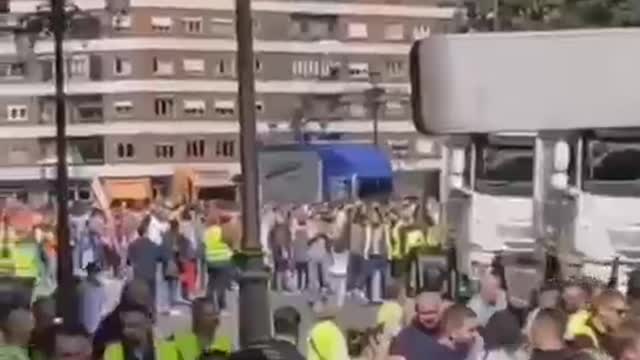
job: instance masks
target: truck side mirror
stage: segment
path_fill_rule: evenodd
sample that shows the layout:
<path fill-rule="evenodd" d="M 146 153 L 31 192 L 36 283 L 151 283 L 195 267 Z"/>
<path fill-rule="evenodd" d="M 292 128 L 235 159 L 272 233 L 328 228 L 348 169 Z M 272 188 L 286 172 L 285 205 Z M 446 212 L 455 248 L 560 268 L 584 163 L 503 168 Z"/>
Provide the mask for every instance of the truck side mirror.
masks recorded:
<path fill-rule="evenodd" d="M 456 189 L 463 189 L 464 185 L 465 158 L 466 156 L 464 148 L 453 148 L 451 154 L 451 160 L 450 167 L 451 165 L 451 170 L 449 178 L 450 186 Z"/>
<path fill-rule="evenodd" d="M 571 152 L 569 145 L 566 141 L 561 140 L 556 143 L 553 150 L 553 173 L 551 176 L 551 186 L 558 190 L 566 190 L 568 187 L 568 175 L 567 173 L 569 169 Z"/>

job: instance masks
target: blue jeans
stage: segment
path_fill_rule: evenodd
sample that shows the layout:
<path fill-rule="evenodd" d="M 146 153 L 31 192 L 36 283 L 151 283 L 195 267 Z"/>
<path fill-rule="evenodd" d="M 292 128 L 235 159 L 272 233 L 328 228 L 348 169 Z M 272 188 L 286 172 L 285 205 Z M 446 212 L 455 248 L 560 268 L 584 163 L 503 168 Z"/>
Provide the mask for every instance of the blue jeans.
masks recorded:
<path fill-rule="evenodd" d="M 383 256 L 379 255 L 370 255 L 368 259 L 367 258 L 364 265 L 368 287 L 367 285 L 368 293 L 367 291 L 368 298 L 372 301 L 381 301 L 386 288 L 386 284 L 387 270 L 390 262 Z"/>
<path fill-rule="evenodd" d="M 219 309 L 222 310 L 226 309 L 226 294 L 234 277 L 235 269 L 231 262 L 218 262 L 214 263 L 207 263 L 208 280 L 207 287 L 207 296 L 213 298 L 214 294 Z"/>

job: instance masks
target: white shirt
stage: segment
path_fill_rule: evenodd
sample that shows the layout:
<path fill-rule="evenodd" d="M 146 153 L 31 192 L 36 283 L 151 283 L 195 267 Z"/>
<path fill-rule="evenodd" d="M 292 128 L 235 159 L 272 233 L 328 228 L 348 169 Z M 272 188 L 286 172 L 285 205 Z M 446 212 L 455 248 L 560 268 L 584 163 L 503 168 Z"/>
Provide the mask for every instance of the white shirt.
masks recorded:
<path fill-rule="evenodd" d="M 163 239 L 163 235 L 169 228 L 169 223 L 158 220 L 155 216 L 151 216 L 151 220 L 147 231 L 147 235 L 150 240 L 156 244 L 161 245 Z"/>

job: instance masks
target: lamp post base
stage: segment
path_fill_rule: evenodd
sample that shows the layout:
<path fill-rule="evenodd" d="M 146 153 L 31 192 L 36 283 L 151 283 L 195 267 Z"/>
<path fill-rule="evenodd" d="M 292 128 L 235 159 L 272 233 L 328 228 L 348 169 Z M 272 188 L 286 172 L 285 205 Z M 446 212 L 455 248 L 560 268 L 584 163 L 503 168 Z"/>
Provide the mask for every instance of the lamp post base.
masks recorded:
<path fill-rule="evenodd" d="M 244 259 L 239 281 L 240 288 L 239 293 L 239 338 L 241 347 L 246 348 L 252 344 L 269 340 L 272 332 L 270 300 L 269 295 L 269 273 L 265 267 L 263 261 L 263 257 L 261 253 L 254 253 L 252 254 L 244 254 Z"/>

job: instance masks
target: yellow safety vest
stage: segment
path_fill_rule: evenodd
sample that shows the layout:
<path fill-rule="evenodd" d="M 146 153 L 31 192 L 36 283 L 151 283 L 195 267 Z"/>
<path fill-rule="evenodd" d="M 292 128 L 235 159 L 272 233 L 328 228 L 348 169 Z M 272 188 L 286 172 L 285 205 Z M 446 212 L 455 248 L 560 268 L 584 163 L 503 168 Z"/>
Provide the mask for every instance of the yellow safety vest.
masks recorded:
<path fill-rule="evenodd" d="M 391 230 L 391 238 L 392 242 L 391 251 L 391 259 L 400 259 L 404 257 L 404 252 L 402 248 L 402 242 L 401 229 L 404 223 L 400 221 L 395 224 Z"/>
<path fill-rule="evenodd" d="M 38 268 L 34 257 L 37 255 L 33 254 L 29 254 L 25 251 L 17 250 L 13 252 L 13 256 L 15 267 L 15 277 L 32 278 L 38 278 Z"/>
<path fill-rule="evenodd" d="M 206 255 L 206 260 L 209 262 L 221 262 L 228 261 L 233 257 L 233 253 L 230 247 L 223 241 L 222 232 L 222 228 L 216 225 L 210 227 L 205 231 L 204 238 L 205 251 Z"/>
<path fill-rule="evenodd" d="M 339 328 L 333 321 L 326 320 L 318 323 L 311 329 L 308 341 L 307 356 L 307 360 L 345 360 L 349 358 L 347 345 L 344 336 Z"/>
<path fill-rule="evenodd" d="M 423 246 L 426 242 L 425 238 L 424 233 L 422 230 L 418 229 L 414 229 L 407 232 L 406 236 L 407 238 L 407 246 L 406 244 L 407 251 L 410 251 L 416 248 Z"/>
<path fill-rule="evenodd" d="M 570 341 L 574 340 L 577 336 L 585 336 L 591 339 L 595 347 L 599 348 L 599 343 L 598 338 L 594 331 L 588 324 L 588 323 L 591 318 L 591 314 L 586 310 L 582 310 L 570 316 L 567 323 L 567 327 L 565 337 L 566 340 Z"/>
<path fill-rule="evenodd" d="M 205 349 L 201 349 L 196 336 L 193 332 L 185 332 L 175 336 L 174 341 L 175 345 L 182 360 L 197 360 L 203 352 L 212 351 L 219 351 L 229 355 L 233 349 L 232 343 L 230 338 L 225 336 L 216 336 L 212 344 L 211 344 Z"/>
<path fill-rule="evenodd" d="M 155 360 L 179 360 L 178 352 L 175 346 L 172 342 L 159 340 L 154 342 Z M 112 343 L 106 347 L 105 352 L 103 358 L 105 360 L 125 360 L 124 349 L 121 343 Z"/>

